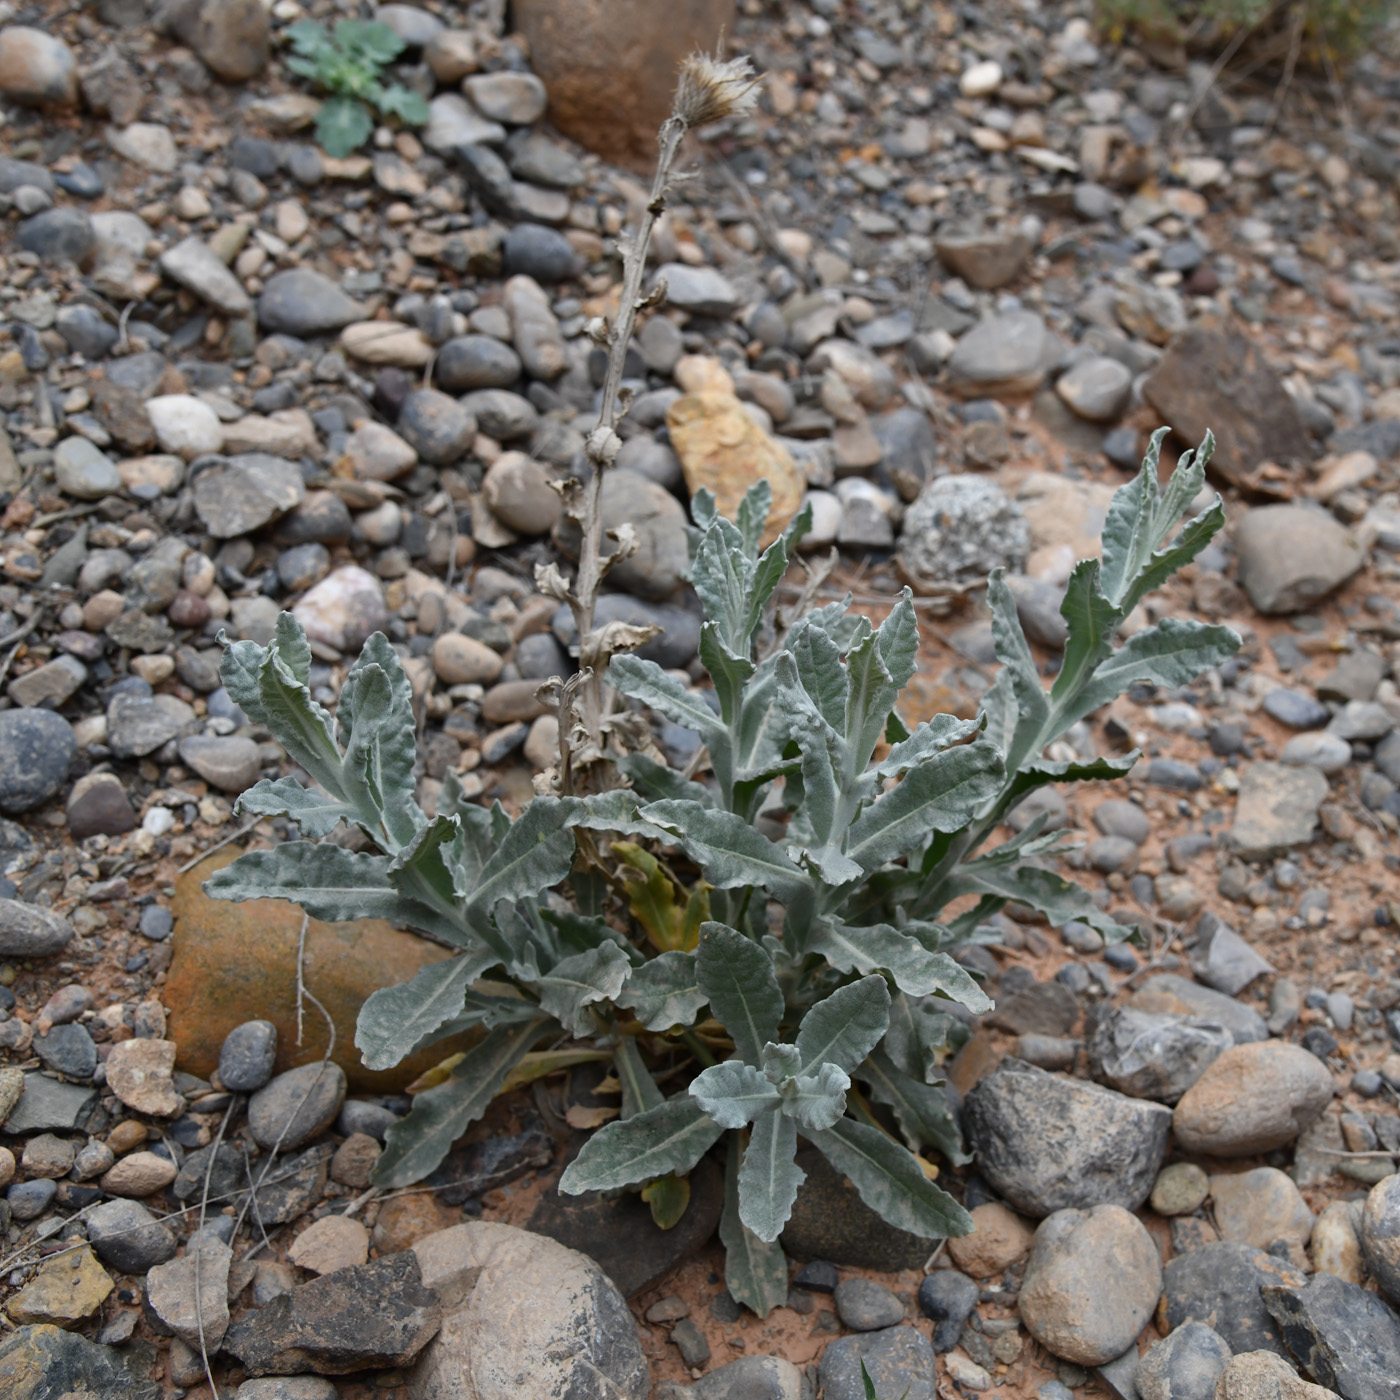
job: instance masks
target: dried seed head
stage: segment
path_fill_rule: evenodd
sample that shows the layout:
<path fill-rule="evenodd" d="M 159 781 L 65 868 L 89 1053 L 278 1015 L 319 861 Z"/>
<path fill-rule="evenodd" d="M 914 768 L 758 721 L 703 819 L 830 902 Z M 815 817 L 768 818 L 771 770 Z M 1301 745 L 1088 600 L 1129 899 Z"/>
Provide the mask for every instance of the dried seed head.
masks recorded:
<path fill-rule="evenodd" d="M 678 83 L 672 115 L 687 127 L 698 127 L 730 116 L 746 114 L 756 102 L 755 88 L 758 78 L 746 56 L 724 62 L 698 52 L 689 56 L 680 66 Z"/>

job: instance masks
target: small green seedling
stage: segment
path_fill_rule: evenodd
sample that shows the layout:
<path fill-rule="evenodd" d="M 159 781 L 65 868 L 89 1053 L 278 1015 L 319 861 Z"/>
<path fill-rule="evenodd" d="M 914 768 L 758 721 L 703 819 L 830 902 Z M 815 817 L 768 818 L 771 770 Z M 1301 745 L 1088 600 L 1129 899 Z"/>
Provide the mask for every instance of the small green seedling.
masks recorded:
<path fill-rule="evenodd" d="M 317 21 L 303 20 L 288 27 L 287 36 L 295 53 L 286 62 L 291 71 L 309 79 L 332 95 L 323 104 L 316 123 L 317 138 L 325 152 L 335 158 L 345 157 L 368 141 L 376 124 L 372 109 L 409 125 L 420 126 L 429 122 L 429 106 L 421 95 L 400 84 L 385 86 L 380 80 L 383 67 L 394 60 L 406 47 L 405 42 L 385 23 L 350 20 L 338 21 L 332 35 Z"/>
<path fill-rule="evenodd" d="M 865 1396 L 865 1400 L 880 1400 L 876 1388 L 863 1360 L 860 1364 Z M 900 1400 L 906 1400 L 910 1390 L 907 1388 Z"/>

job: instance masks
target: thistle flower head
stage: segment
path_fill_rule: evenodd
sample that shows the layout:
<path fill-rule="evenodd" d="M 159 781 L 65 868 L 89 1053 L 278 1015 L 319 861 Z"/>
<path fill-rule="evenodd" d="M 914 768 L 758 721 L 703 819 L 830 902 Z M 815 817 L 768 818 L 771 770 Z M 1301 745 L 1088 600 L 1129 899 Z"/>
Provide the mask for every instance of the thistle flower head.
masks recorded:
<path fill-rule="evenodd" d="M 731 116 L 746 114 L 756 102 L 755 86 L 759 80 L 747 57 L 725 61 L 695 52 L 681 63 L 672 116 L 689 128 L 700 126 Z"/>

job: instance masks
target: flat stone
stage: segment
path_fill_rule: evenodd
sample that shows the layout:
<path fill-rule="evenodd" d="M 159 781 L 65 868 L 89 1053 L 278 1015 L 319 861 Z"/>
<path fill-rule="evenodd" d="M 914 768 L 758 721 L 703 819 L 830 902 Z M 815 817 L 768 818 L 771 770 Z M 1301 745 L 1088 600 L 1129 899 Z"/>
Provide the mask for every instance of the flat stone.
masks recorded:
<path fill-rule="evenodd" d="M 367 1263 L 370 1239 L 368 1231 L 360 1221 L 339 1215 L 328 1215 L 314 1222 L 296 1238 L 288 1252 L 288 1259 L 298 1267 L 318 1275 L 324 1275 L 342 1269 Z"/>
<path fill-rule="evenodd" d="M 232 316 L 247 316 L 252 310 L 251 300 L 237 278 L 224 261 L 201 238 L 192 235 L 163 252 L 160 259 L 161 270 L 170 278 L 193 292 L 217 310 Z"/>
<path fill-rule="evenodd" d="M 31 1281 L 6 1302 L 6 1313 L 13 1322 L 21 1324 L 52 1324 L 62 1327 L 75 1327 L 96 1312 L 113 1290 L 114 1284 L 89 1247 L 84 1247 L 43 1263 Z"/>
<path fill-rule="evenodd" d="M 76 1333 L 48 1324 L 35 1324 L 6 1332 L 0 1339 L 0 1392 L 9 1400 L 54 1400 L 69 1394 L 94 1395 L 100 1400 L 161 1400 L 163 1386 L 148 1379 L 152 1354 L 135 1346 L 127 1350 L 97 1344 Z"/>
<path fill-rule="evenodd" d="M 1019 397 L 1031 395 L 1042 384 L 1053 350 L 1052 338 L 1042 318 L 1031 311 L 1012 311 L 981 321 L 961 338 L 947 364 L 949 390 L 961 397 Z"/>
<path fill-rule="evenodd" d="M 1187 1322 L 1203 1322 L 1221 1335 L 1234 1353 L 1266 1349 L 1284 1355 L 1280 1332 L 1259 1294 L 1261 1287 L 1283 1284 L 1302 1285 L 1307 1276 L 1292 1263 L 1238 1242 L 1206 1243 L 1168 1261 L 1163 1270 L 1163 1298 L 1159 1319 L 1171 1330 Z"/>
<path fill-rule="evenodd" d="M 1038 1229 L 1019 1295 L 1019 1313 L 1024 1324 L 1037 1340 L 1056 1356 L 1087 1366 L 1103 1365 L 1124 1353 L 1148 1321 L 1158 1301 L 1162 1279 L 1158 1248 L 1144 1227 L 1130 1212 L 1116 1205 L 1100 1205 L 1088 1211 L 1062 1210 L 1047 1217 Z"/>
<path fill-rule="evenodd" d="M 93 1088 L 61 1083 L 37 1072 L 24 1074 L 24 1092 L 4 1120 L 5 1133 L 16 1136 L 47 1131 L 73 1131 L 85 1123 L 98 1094 Z"/>
<path fill-rule="evenodd" d="M 639 546 L 632 555 L 611 569 L 609 576 L 616 586 L 635 596 L 657 601 L 671 597 L 680 585 L 686 569 L 686 555 L 682 546 L 686 524 L 684 509 L 670 492 L 636 473 L 614 467 L 604 479 L 602 498 L 603 528 L 611 530 L 624 523 L 632 525 Z M 556 537 L 562 551 L 576 558 L 581 537 L 576 523 L 566 518 L 560 521 Z M 511 492 L 517 518 L 538 523 L 543 512 L 532 507 L 527 510 L 522 488 Z"/>
<path fill-rule="evenodd" d="M 206 1233 L 184 1256 L 156 1266 L 148 1272 L 145 1285 L 147 1305 L 174 1334 L 191 1347 L 200 1347 L 201 1337 L 211 1353 L 220 1347 L 229 1323 L 228 1284 L 232 1255 L 228 1245 Z"/>
<path fill-rule="evenodd" d="M 1394 1394 L 1396 1376 L 1400 1376 L 1400 1319 L 1379 1296 L 1333 1275 L 1320 1273 L 1305 1285 L 1270 1285 L 1261 1290 L 1264 1303 L 1279 1327 L 1285 1346 L 1314 1380 L 1348 1400 L 1389 1400 Z"/>
<path fill-rule="evenodd" d="M 731 283 L 717 269 L 672 262 L 664 264 L 657 270 L 656 281 L 666 280 L 666 301 L 672 306 L 700 316 L 726 317 L 732 315 L 740 305 L 739 295 Z"/>
<path fill-rule="evenodd" d="M 1286 465 L 1307 462 L 1311 456 L 1306 430 L 1294 401 L 1267 363 L 1261 346 L 1238 331 L 1193 325 L 1174 337 L 1143 385 L 1144 396 L 1185 445 L 1195 447 L 1210 429 L 1218 441 L 1211 468 L 1232 483 L 1244 483 L 1265 460 Z"/>
<path fill-rule="evenodd" d="M 1253 508 L 1245 513 L 1234 528 L 1239 580 L 1257 611 L 1268 614 L 1296 613 L 1309 607 L 1353 575 L 1364 564 L 1365 554 L 1354 538 L 1329 512 L 1309 506 L 1281 504 Z"/>
<path fill-rule="evenodd" d="M 136 1151 L 120 1159 L 102 1176 L 100 1186 L 108 1195 L 142 1199 L 162 1190 L 176 1179 L 177 1171 L 175 1163 L 168 1157 L 147 1151 Z"/>
<path fill-rule="evenodd" d="M 1194 1213 L 1204 1202 L 1210 1193 L 1210 1179 L 1202 1169 L 1193 1163 L 1179 1162 L 1164 1168 L 1155 1182 L 1150 1199 L 1152 1209 L 1161 1215 L 1169 1217 Z"/>
<path fill-rule="evenodd" d="M 1235 1043 L 1232 1034 L 1219 1023 L 1163 1013 L 1145 1013 L 1128 1007 L 1106 1008 L 1087 1047 L 1093 1077 L 1130 1096 L 1174 1104 L 1199 1078 L 1216 1057 Z"/>
<path fill-rule="evenodd" d="M 1077 362 L 1056 381 L 1055 391 L 1063 402 L 1078 416 L 1091 422 L 1108 423 L 1117 421 L 1126 409 L 1130 400 L 1133 375 L 1128 366 L 1106 356 L 1092 356 Z"/>
<path fill-rule="evenodd" d="M 984 1176 L 1011 1205 L 1036 1219 L 1067 1207 L 1084 1208 L 1110 1203 L 1134 1210 L 1147 1199 L 1165 1153 L 1171 1114 L 1163 1106 L 1133 1099 L 1097 1085 L 1049 1074 L 1019 1061 L 1005 1059 L 995 1072 L 982 1078 L 967 1096 L 964 1113 L 969 1138 Z"/>
<path fill-rule="evenodd" d="M 321 1375 L 341 1375 L 369 1368 L 382 1369 L 409 1365 L 438 1330 L 443 1308 L 434 1289 L 423 1284 L 417 1255 L 405 1251 L 311 1281 L 282 1294 L 229 1329 L 225 1346 L 253 1375 L 294 1374 L 311 1369 Z"/>
<path fill-rule="evenodd" d="M 1230 1347 L 1220 1335 L 1204 1323 L 1188 1322 L 1174 1330 L 1142 1356 L 1136 1371 L 1134 1381 L 1141 1400 L 1215 1400 L 1217 1382 L 1231 1357 Z"/>
<path fill-rule="evenodd" d="M 622 1400 L 643 1400 L 650 1392 L 650 1373 L 632 1317 L 617 1289 L 593 1261 L 553 1241 L 501 1223 L 473 1222 L 431 1235 L 412 1247 L 425 1285 L 439 1294 L 445 1311 L 441 1331 L 428 1345 L 409 1377 L 408 1400 L 455 1400 L 468 1396 L 603 1394 Z"/>
<path fill-rule="evenodd" d="M 1269 1039 L 1269 1031 L 1263 1017 L 1252 1008 L 1226 995 L 1175 974 L 1160 974 L 1147 980 L 1133 996 L 1129 1005 L 1142 1011 L 1162 1011 L 1219 1023 L 1231 1032 L 1236 1045 Z"/>
<path fill-rule="evenodd" d="M 257 314 L 260 327 L 267 332 L 278 332 L 304 338 L 338 330 L 363 316 L 363 308 L 340 288 L 323 275 L 308 268 L 292 268 L 274 274 L 267 282 L 258 300 Z"/>
<path fill-rule="evenodd" d="M 196 476 L 194 483 L 195 509 L 208 532 L 218 539 L 227 539 L 253 532 L 300 504 L 305 497 L 305 483 L 295 462 L 261 453 L 237 454 L 207 467 Z"/>
<path fill-rule="evenodd" d="M 1261 859 L 1310 842 L 1316 826 L 1318 810 L 1329 792 L 1325 775 L 1313 768 L 1257 760 L 1247 768 L 1242 776 L 1230 837 L 1232 845 L 1244 859 Z"/>
<path fill-rule="evenodd" d="M 1024 1258 L 1031 1248 L 1033 1231 L 1018 1215 L 999 1202 L 985 1201 L 973 1207 L 970 1213 L 974 1228 L 968 1235 L 950 1238 L 947 1243 L 948 1255 L 958 1267 L 974 1278 L 983 1279 L 999 1274 Z"/>

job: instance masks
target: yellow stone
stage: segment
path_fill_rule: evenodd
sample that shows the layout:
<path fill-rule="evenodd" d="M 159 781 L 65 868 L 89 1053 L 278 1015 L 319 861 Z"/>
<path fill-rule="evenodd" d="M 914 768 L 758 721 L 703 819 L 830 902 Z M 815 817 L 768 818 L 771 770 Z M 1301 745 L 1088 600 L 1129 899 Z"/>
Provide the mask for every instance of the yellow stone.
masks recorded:
<path fill-rule="evenodd" d="M 687 394 L 673 403 L 666 414 L 672 444 L 682 462 L 687 488 L 692 496 L 703 487 L 714 493 L 719 513 L 732 520 L 749 487 L 766 478 L 772 490 L 772 501 L 762 541 L 765 546 L 773 541 L 797 512 L 806 492 L 807 481 L 784 447 L 762 430 L 732 393 L 709 391 Z"/>
<path fill-rule="evenodd" d="M 113 1289 L 114 1283 L 89 1248 L 85 1246 L 70 1253 L 59 1254 L 40 1267 L 33 1280 L 7 1302 L 6 1310 L 9 1317 L 18 1324 L 49 1324 L 72 1328 L 97 1311 Z"/>

